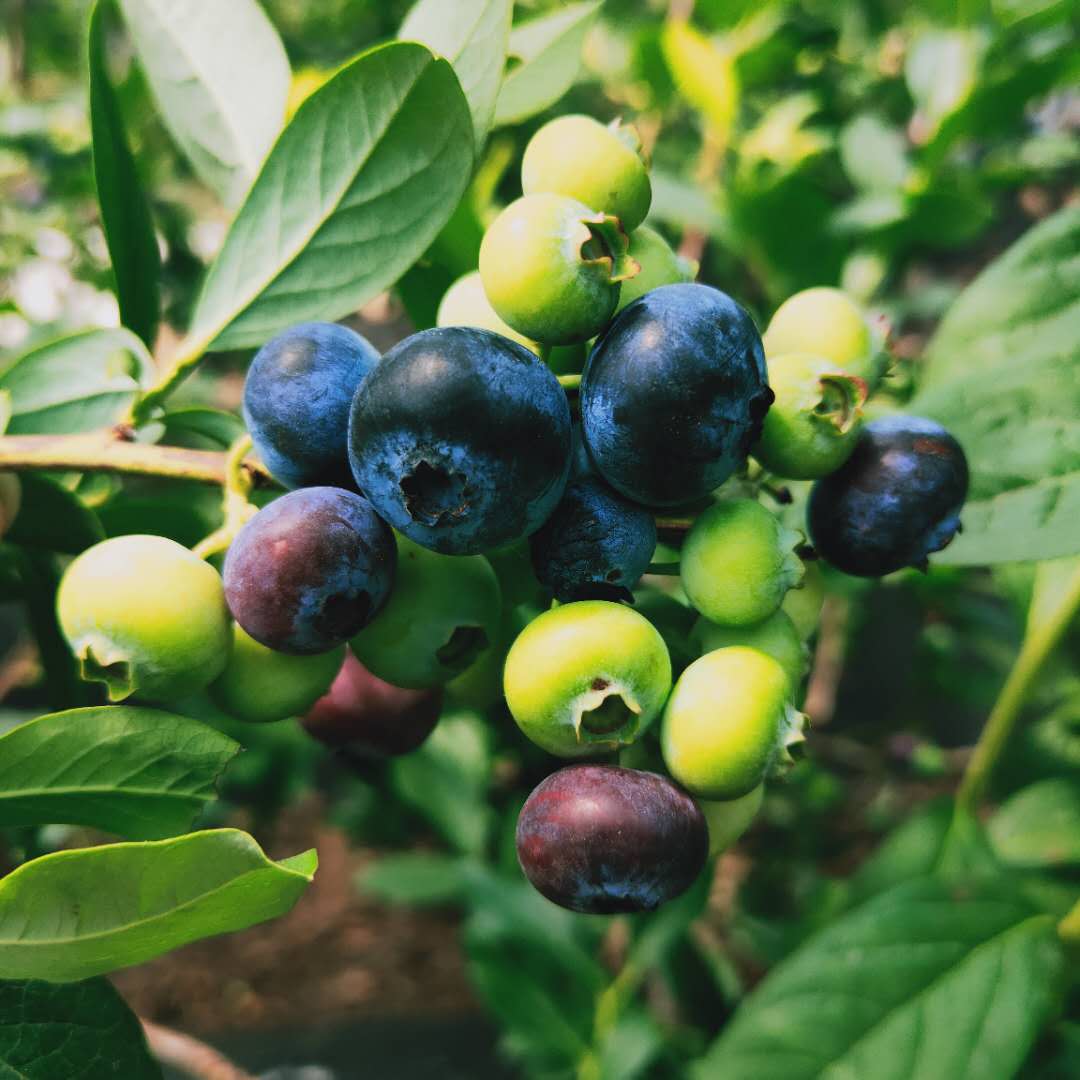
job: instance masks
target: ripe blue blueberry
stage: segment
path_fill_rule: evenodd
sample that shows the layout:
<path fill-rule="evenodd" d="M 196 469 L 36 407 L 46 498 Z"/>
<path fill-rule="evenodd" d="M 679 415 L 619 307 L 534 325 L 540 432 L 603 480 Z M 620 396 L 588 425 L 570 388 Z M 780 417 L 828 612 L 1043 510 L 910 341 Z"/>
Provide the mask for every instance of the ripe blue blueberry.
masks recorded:
<path fill-rule="evenodd" d="M 353 487 L 347 456 L 346 433 L 349 409 L 358 386 L 379 361 L 379 354 L 364 337 L 339 324 L 313 322 L 295 325 L 267 342 L 257 353 L 249 369 L 244 386 L 243 415 L 256 450 L 273 476 L 289 488 L 323 484 Z"/>
<path fill-rule="evenodd" d="M 815 483 L 808 507 L 808 528 L 815 548 L 824 559 L 842 571 L 857 576 L 878 577 L 910 565 L 925 569 L 929 555 L 946 547 L 960 529 L 960 513 L 967 494 L 969 475 L 963 448 L 945 428 L 930 420 L 895 413 L 866 424 L 850 457 L 839 470 Z"/>
<path fill-rule="evenodd" d="M 394 578 L 396 551 L 392 533 L 364 497 L 335 487 L 311 487 L 288 493 L 260 510 L 240 531 L 226 554 L 223 573 L 226 601 L 235 620 L 255 640 L 275 651 L 298 654 L 323 653 L 344 642 L 369 622 L 386 600 Z"/>
<path fill-rule="evenodd" d="M 622 497 L 594 475 L 573 479 L 550 519 L 530 538 L 533 567 L 538 580 L 560 601 L 588 599 L 632 600 L 631 590 L 647 568 L 656 546 L 657 536 L 654 518 L 650 512 Z"/>
<path fill-rule="evenodd" d="M 445 554 L 474 554 L 515 541 L 536 530 L 548 518 L 562 496 L 571 463 L 570 413 L 565 393 L 550 370 L 528 349 L 495 333 L 479 329 L 446 326 L 415 334 L 394 347 L 360 388 L 352 407 L 349 435 L 350 458 L 356 481 L 382 517 L 415 543 Z"/>
<path fill-rule="evenodd" d="M 518 818 L 516 840 L 518 859 L 529 882 L 549 900 L 573 911 L 596 914 L 651 910 L 685 891 L 702 870 L 708 854 L 708 833 L 705 819 L 693 799 L 666 778 L 654 773 L 604 765 L 573 765 L 552 774 L 531 793 Z"/>
<path fill-rule="evenodd" d="M 700 498 L 726 480 L 743 461 L 758 438 L 773 394 L 768 388 L 762 341 L 748 313 L 726 294 L 703 284 L 671 284 L 653 290 L 627 306 L 598 340 L 586 366 L 581 387 L 583 433 L 590 456 L 604 479 L 627 497 L 650 507 L 673 506 Z"/>

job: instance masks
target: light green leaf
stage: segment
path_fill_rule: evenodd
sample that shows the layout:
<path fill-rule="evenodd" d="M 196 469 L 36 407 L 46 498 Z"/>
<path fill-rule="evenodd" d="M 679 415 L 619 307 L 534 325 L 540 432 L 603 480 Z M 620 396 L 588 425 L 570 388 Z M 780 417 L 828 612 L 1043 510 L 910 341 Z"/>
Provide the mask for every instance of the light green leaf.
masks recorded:
<path fill-rule="evenodd" d="M 245 432 L 244 424 L 240 417 L 235 414 L 216 409 L 196 406 L 174 410 L 161 417 L 160 422 L 163 426 L 162 442 L 167 445 L 177 445 L 211 449 L 227 449 Z"/>
<path fill-rule="evenodd" d="M 702 1080 L 722 1075 L 751 1080 L 869 1077 L 879 1080 L 923 1080 L 978 1076 L 982 1080 L 1011 1080 L 1055 1005 L 1055 983 L 1064 963 L 1050 917 L 1036 914 L 1013 896 L 952 890 L 942 882 L 926 879 L 901 885 L 860 906 L 819 933 L 772 971 L 742 1005 L 725 1031 L 692 1074 Z"/>
<path fill-rule="evenodd" d="M 519 63 L 508 71 L 498 96 L 494 124 L 498 126 L 517 123 L 544 110 L 560 99 L 573 84 L 581 68 L 581 53 L 586 36 L 599 15 L 602 1 L 570 4 L 550 14 L 533 19 L 514 28 L 510 34 L 509 55 Z"/>
<path fill-rule="evenodd" d="M 108 74 L 105 11 L 107 0 L 97 0 L 91 10 L 89 33 L 89 93 L 94 175 L 105 236 L 111 259 L 122 322 L 152 348 L 158 325 L 160 302 L 159 291 L 160 257 L 148 204 L 128 141 L 118 100 Z"/>
<path fill-rule="evenodd" d="M 449 219 L 467 185 L 474 159 L 469 109 L 450 64 L 419 44 L 398 42 L 371 49 L 343 68 L 302 104 L 276 144 L 239 213 L 206 280 L 194 314 L 191 337 L 221 350 L 261 344 L 280 330 L 301 320 L 338 319 L 393 283 L 422 254 Z"/>
<path fill-rule="evenodd" d="M 513 0 L 418 0 L 407 14 L 398 35 L 399 39 L 422 42 L 453 65 L 470 108 L 477 154 L 482 148 L 493 121 L 505 64 L 512 17 Z"/>
<path fill-rule="evenodd" d="M 1033 784 L 1017 792 L 1002 805 L 989 822 L 988 831 L 995 850 L 1001 859 L 1013 865 L 1032 867 L 1072 866 L 1080 865 L 1080 781 L 1074 778 L 1050 778 Z"/>
<path fill-rule="evenodd" d="M 0 981 L 0 1080 L 98 1080 L 109 1076 L 121 1080 L 162 1080 L 161 1068 L 150 1054 L 140 1022 L 106 979 L 95 979 L 74 984 L 62 985 L 41 981 Z"/>
<path fill-rule="evenodd" d="M 186 831 L 199 811 L 214 798 L 214 781 L 240 748 L 236 742 L 205 724 L 154 709 L 116 706 L 76 709 L 44 716 L 23 724 L 0 737 L 0 826 L 61 823 L 91 826 L 133 840 L 160 839 Z"/>
<path fill-rule="evenodd" d="M 53 853 L 24 864 L 0 881 L 0 971 L 14 979 L 44 978 L 57 983 L 84 979 L 143 962 L 196 940 L 243 929 L 289 912 L 312 879 L 318 862 L 313 850 L 279 862 L 269 860 L 251 836 L 237 830 L 220 829 L 155 842 L 119 844 Z"/>
<path fill-rule="evenodd" d="M 928 376 L 910 411 L 942 421 L 964 445 L 972 471 L 971 495 L 963 514 L 964 533 L 935 558 L 935 562 L 966 565 L 1051 559 L 1080 552 L 1080 334 L 1080 297 L 1074 285 L 1080 278 L 1080 207 L 1062 210 L 1033 229 L 977 278 L 950 308 L 928 349 Z"/>
<path fill-rule="evenodd" d="M 36 347 L 16 358 L 0 372 L 0 387 L 11 394 L 12 414 L 7 434 L 43 434 L 84 432 L 106 426 L 120 419 L 141 387 L 149 382 L 153 373 L 153 363 L 142 341 L 128 329 L 119 328 L 86 331 Z"/>
<path fill-rule="evenodd" d="M 902 133 L 872 113 L 864 113 L 857 116 L 844 127 L 840 134 L 839 149 L 844 170 L 854 185 L 866 192 L 886 193 L 898 191 L 905 186 L 910 170 L 905 141 Z"/>
<path fill-rule="evenodd" d="M 251 184 L 283 123 L 291 75 L 286 53 L 274 28 L 256 0 L 229 0 L 212 4 L 201 0 L 119 0 L 136 48 L 168 129 L 201 178 L 217 193 L 228 207 L 237 205 Z"/>
<path fill-rule="evenodd" d="M 961 29 L 933 29 L 920 34 L 911 44 L 905 60 L 905 76 L 909 90 L 931 135 L 936 132 L 943 119 L 963 105 L 975 87 L 983 44 L 981 35 L 973 31 Z"/>

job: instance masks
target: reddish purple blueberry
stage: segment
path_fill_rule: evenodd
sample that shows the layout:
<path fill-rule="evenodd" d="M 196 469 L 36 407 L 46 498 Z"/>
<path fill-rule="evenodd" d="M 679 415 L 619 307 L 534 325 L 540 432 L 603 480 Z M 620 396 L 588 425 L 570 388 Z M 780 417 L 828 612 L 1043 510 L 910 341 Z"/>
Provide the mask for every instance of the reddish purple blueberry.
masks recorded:
<path fill-rule="evenodd" d="M 386 600 L 394 579 L 396 548 L 390 528 L 378 517 L 365 497 L 335 487 L 309 487 L 290 492 L 261 509 L 240 531 L 227 552 L 223 573 L 226 601 L 235 620 L 255 640 L 276 651 L 295 654 L 311 654 L 328 651 L 352 637 L 372 619 Z"/>
<path fill-rule="evenodd" d="M 366 758 L 382 758 L 406 754 L 418 748 L 430 734 L 438 722 L 443 702 L 442 688 L 423 690 L 404 689 L 383 681 L 371 673 L 349 652 L 329 691 L 315 703 L 301 722 L 309 734 L 330 747 Z"/>
<path fill-rule="evenodd" d="M 925 570 L 929 555 L 946 547 L 960 529 L 960 513 L 967 495 L 969 474 L 965 453 L 955 438 L 942 426 L 928 419 L 896 414 L 866 424 L 850 457 L 840 469 L 815 483 L 808 507 L 808 527 L 814 547 L 825 560 L 843 572 L 857 576 L 878 577 L 911 565 Z"/>
<path fill-rule="evenodd" d="M 573 765 L 551 775 L 534 789 L 519 814 L 516 836 L 518 859 L 527 878 L 538 891 L 558 905 L 582 913 L 603 914 L 652 910 L 685 891 L 703 869 L 708 853 L 708 833 L 704 815 L 691 797 L 659 774 L 605 765 Z"/>

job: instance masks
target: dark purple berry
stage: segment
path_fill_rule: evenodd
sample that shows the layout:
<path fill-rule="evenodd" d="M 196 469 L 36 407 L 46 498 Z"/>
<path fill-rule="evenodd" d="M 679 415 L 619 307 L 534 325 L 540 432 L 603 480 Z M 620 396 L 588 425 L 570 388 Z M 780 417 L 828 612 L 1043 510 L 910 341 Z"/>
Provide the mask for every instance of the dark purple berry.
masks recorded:
<path fill-rule="evenodd" d="M 876 578 L 910 565 L 925 570 L 929 555 L 946 547 L 960 529 L 960 513 L 968 491 L 969 471 L 962 447 L 946 429 L 932 420 L 896 414 L 866 424 L 850 457 L 840 469 L 814 484 L 808 508 L 808 527 L 815 549 L 826 561 L 847 574 Z"/>
<path fill-rule="evenodd" d="M 516 835 L 517 852 L 524 874 L 538 891 L 555 903 L 578 912 L 602 914 L 651 910 L 685 891 L 702 870 L 708 853 L 708 829 L 701 811 L 692 798 L 667 779 L 658 774 L 604 765 L 573 765 L 550 775 L 531 793 L 519 816 Z"/>
<path fill-rule="evenodd" d="M 396 564 L 396 549 L 391 529 L 377 516 L 368 501 L 355 493 L 332 487 L 310 487 L 288 493 L 260 510 L 240 531 L 227 552 L 223 573 L 226 600 L 234 618 L 252 638 L 277 651 L 298 654 L 323 653 L 349 639 L 376 615 L 390 592 Z"/>
<path fill-rule="evenodd" d="M 443 696 L 442 689 L 413 690 L 397 687 L 373 675 L 349 652 L 329 691 L 314 704 L 301 723 L 310 735 L 332 748 L 365 758 L 380 758 L 407 754 L 420 746 L 436 726 L 441 712 Z"/>

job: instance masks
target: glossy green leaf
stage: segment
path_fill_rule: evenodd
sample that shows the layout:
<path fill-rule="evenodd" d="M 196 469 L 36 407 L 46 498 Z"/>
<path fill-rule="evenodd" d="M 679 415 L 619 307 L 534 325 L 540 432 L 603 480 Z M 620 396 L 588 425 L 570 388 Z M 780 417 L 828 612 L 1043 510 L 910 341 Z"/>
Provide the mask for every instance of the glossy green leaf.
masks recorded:
<path fill-rule="evenodd" d="M 101 509 L 100 520 L 108 536 L 147 534 L 165 536 L 187 547 L 192 547 L 223 523 L 221 491 L 197 482 L 176 481 L 166 484 L 141 484 L 128 487 Z"/>
<path fill-rule="evenodd" d="M 151 1054 L 138 1019 L 107 980 L 95 979 L 71 984 L 57 984 L 36 980 L 0 981 L 0 1080 L 103 1080 L 108 1077 L 118 1080 L 162 1080 L 162 1070 Z"/>
<path fill-rule="evenodd" d="M 291 75 L 286 53 L 275 30 L 257 0 L 231 0 L 212 4 L 202 0 L 120 0 L 121 8 L 166 125 L 197 173 L 230 207 L 238 204 L 254 179 L 283 123 Z"/>
<path fill-rule="evenodd" d="M 1080 552 L 1080 335 L 1080 297 L 1074 285 L 1080 277 L 1080 207 L 1062 210 L 1033 229 L 988 268 L 960 296 L 945 317 L 928 350 L 928 376 L 910 411 L 936 418 L 951 429 L 966 450 L 972 470 L 971 494 L 963 515 L 964 532 L 934 561 L 961 565 L 1051 559 Z"/>
<path fill-rule="evenodd" d="M 873 113 L 864 113 L 857 116 L 844 127 L 840 134 L 839 147 L 841 161 L 849 178 L 856 187 L 866 192 L 891 193 L 903 188 L 910 171 L 905 139 L 902 133 Z"/>
<path fill-rule="evenodd" d="M 211 449 L 228 449 L 237 438 L 244 434 L 245 428 L 242 419 L 235 414 L 207 407 L 189 407 L 170 412 L 159 418 L 164 430 L 160 441 L 165 444 Z"/>
<path fill-rule="evenodd" d="M 363 875 L 359 883 L 362 890 L 388 903 L 408 905 L 423 905 L 452 903 L 460 898 L 463 890 L 462 859 L 453 856 L 426 852 L 404 852 L 379 857 Z"/>
<path fill-rule="evenodd" d="M 977 893 L 925 879 L 899 886 L 861 906 L 817 934 L 769 974 L 744 1003 L 693 1075 L 703 1080 L 723 1074 L 745 1080 L 864 1077 L 886 1080 L 975 1077 L 985 1080 L 1011 1080 L 1055 1005 L 1056 982 L 1063 960 L 1051 917 L 1037 914 L 1010 894 Z"/>
<path fill-rule="evenodd" d="M 162 839 L 189 829 L 196 815 L 214 798 L 214 783 L 231 758 L 241 749 L 238 743 L 205 724 L 158 710 L 123 706 L 106 706 L 73 710 L 39 717 L 0 737 L 0 826 L 61 823 L 90 826 L 133 840 Z"/>
<path fill-rule="evenodd" d="M 154 842 L 119 844 L 53 853 L 24 864 L 0 881 L 0 970 L 12 978 L 44 978 L 58 983 L 82 979 L 138 964 L 196 940 L 243 929 L 289 912 L 311 881 L 318 863 L 314 849 L 277 863 L 268 859 L 251 836 L 236 830 L 222 828 Z"/>
<path fill-rule="evenodd" d="M 451 66 L 420 44 L 397 42 L 371 49 L 343 68 L 302 104 L 278 141 L 240 211 L 207 278 L 193 317 L 191 336 L 220 350 L 260 344 L 283 328 L 303 319 L 338 319 L 395 282 L 426 249 L 450 217 L 467 184 L 474 163 L 469 108 Z"/>
<path fill-rule="evenodd" d="M 77 554 L 105 538 L 105 532 L 97 515 L 72 492 L 48 477 L 32 473 L 22 473 L 20 479 L 22 496 L 19 512 L 6 538 L 12 542 L 35 548 L 66 554 Z"/>
<path fill-rule="evenodd" d="M 510 35 L 509 54 L 517 63 L 509 69 L 498 96 L 494 124 L 498 126 L 517 123 L 544 110 L 559 100 L 574 83 L 581 68 L 581 55 L 586 35 L 598 17 L 602 4 L 598 1 L 569 4 L 548 14 L 515 26 Z"/>
<path fill-rule="evenodd" d="M 1036 867 L 1071 866 L 1080 865 L 1080 781 L 1075 778 L 1050 778 L 1028 786 L 1010 797 L 998 810 L 988 824 L 988 831 L 995 850 L 1001 859 L 1013 865 Z"/>
<path fill-rule="evenodd" d="M 0 387 L 11 394 L 12 414 L 7 434 L 43 434 L 83 432 L 106 426 L 120 419 L 141 387 L 149 382 L 153 373 L 153 363 L 142 341 L 129 330 L 121 328 L 86 331 L 34 348 L 11 361 L 0 373 Z"/>
<path fill-rule="evenodd" d="M 507 54 L 513 6 L 512 0 L 418 0 L 407 14 L 398 35 L 399 39 L 421 42 L 451 62 L 470 107 L 477 153 L 482 148 L 493 120 Z"/>
<path fill-rule="evenodd" d="M 160 255 L 148 204 L 126 134 L 123 117 L 107 68 L 107 0 L 96 0 L 91 12 L 89 31 L 89 95 L 94 175 L 104 232 L 111 259 L 122 322 L 152 348 L 159 320 L 160 302 L 159 289 Z"/>

